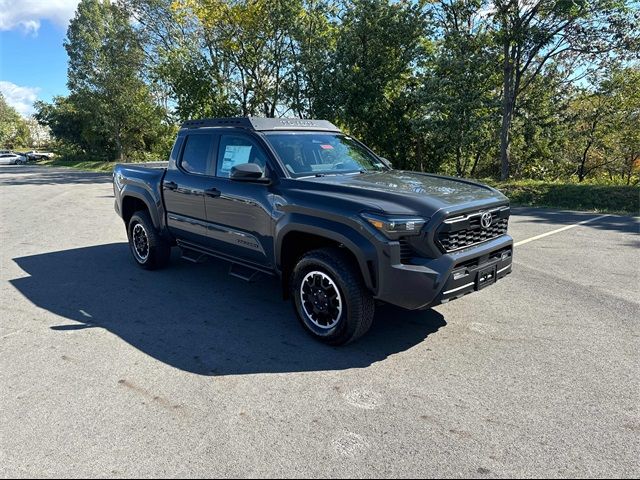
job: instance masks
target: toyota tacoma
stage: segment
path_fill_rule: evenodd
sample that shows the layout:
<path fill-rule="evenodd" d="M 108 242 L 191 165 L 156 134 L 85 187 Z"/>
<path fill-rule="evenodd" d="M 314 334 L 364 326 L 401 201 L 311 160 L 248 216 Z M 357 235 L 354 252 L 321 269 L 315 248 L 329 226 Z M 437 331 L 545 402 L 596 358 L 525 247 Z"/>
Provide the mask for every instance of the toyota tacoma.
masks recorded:
<path fill-rule="evenodd" d="M 383 302 L 412 310 L 428 308 L 488 287 L 511 272 L 513 240 L 507 233 L 510 210 L 508 199 L 494 188 L 463 179 L 393 169 L 389 162 L 329 122 L 320 120 L 249 118 L 200 119 L 185 122 L 180 129 L 167 165 L 160 168 L 120 164 L 114 170 L 115 209 L 124 221 L 133 258 L 140 267 L 151 270 L 166 266 L 173 246 L 179 246 L 185 259 L 195 261 L 212 256 L 230 262 L 230 274 L 253 282 L 261 273 L 281 278 L 284 299 L 290 298 L 300 322 L 314 337 L 335 346 L 356 340 L 371 327 L 376 304 Z"/>

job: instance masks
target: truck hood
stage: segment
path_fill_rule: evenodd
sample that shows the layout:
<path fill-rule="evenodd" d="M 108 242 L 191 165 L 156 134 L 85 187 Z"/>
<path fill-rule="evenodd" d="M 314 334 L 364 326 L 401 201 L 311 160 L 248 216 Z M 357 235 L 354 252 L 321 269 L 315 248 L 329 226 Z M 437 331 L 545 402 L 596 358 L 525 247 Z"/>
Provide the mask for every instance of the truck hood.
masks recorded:
<path fill-rule="evenodd" d="M 362 193 L 362 197 L 373 200 L 377 200 L 382 210 L 389 211 L 393 208 L 387 203 L 392 202 L 415 211 L 424 212 L 426 206 L 428 210 L 438 210 L 443 208 L 452 211 L 474 206 L 508 202 L 507 198 L 498 191 L 490 187 L 467 180 L 408 171 L 393 170 L 380 172 L 371 172 L 349 175 L 329 175 L 321 177 L 311 177 L 303 179 L 314 183 L 325 185 L 336 193 L 340 192 L 345 194 L 356 195 Z"/>

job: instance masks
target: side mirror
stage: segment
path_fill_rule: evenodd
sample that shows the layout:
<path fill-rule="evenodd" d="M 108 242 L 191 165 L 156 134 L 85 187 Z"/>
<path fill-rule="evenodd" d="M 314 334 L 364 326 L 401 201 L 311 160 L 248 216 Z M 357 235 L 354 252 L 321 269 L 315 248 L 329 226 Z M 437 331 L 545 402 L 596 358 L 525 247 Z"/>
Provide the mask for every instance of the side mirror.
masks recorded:
<path fill-rule="evenodd" d="M 255 181 L 268 183 L 268 178 L 263 178 L 264 172 L 262 168 L 258 165 L 254 163 L 242 163 L 244 164 L 239 164 L 232 167 L 230 173 L 230 179 L 238 181 Z"/>

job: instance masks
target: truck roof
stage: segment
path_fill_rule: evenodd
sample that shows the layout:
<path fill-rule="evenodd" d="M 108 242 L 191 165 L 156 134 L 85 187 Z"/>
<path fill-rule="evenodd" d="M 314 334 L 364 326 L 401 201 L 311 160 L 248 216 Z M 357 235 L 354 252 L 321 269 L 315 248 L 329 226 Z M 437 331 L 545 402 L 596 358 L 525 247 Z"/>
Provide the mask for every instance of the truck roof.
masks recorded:
<path fill-rule="evenodd" d="M 182 124 L 181 129 L 192 129 L 210 127 L 234 127 L 257 131 L 299 130 L 304 131 L 328 131 L 339 132 L 340 129 L 327 120 L 323 120 L 292 118 L 273 118 L 251 117 L 231 117 L 227 118 L 215 118 L 192 120 L 186 121 Z"/>

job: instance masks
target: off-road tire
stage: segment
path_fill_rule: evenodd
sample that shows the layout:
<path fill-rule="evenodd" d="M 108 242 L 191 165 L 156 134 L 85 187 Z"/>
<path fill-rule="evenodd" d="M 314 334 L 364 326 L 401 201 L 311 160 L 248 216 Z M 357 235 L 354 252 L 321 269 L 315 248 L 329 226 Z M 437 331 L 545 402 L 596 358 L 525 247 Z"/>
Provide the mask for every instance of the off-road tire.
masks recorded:
<path fill-rule="evenodd" d="M 127 230 L 130 250 L 135 261 L 142 268 L 149 270 L 153 270 L 163 268 L 169 263 L 171 252 L 170 243 L 160 235 L 154 226 L 152 221 L 147 211 L 142 210 L 134 213 L 129 221 Z M 136 247 L 136 238 L 139 242 L 142 235 L 146 236 L 147 245 L 147 249 L 140 247 Z"/>
<path fill-rule="evenodd" d="M 331 345 L 343 345 L 355 341 L 366 333 L 372 325 L 375 309 L 375 303 L 371 293 L 365 285 L 356 262 L 341 248 L 324 248 L 308 252 L 300 258 L 293 270 L 290 287 L 292 301 L 297 317 L 305 328 L 314 338 Z M 308 311 L 313 302 L 309 301 L 310 295 L 301 291 L 302 284 L 306 281 L 307 290 L 315 272 L 318 272 L 316 280 L 320 280 L 332 288 L 337 286 L 341 308 L 340 314 L 333 325 L 319 326 L 313 318 L 314 313 L 309 314 Z M 303 294 L 308 301 L 303 301 Z"/>

